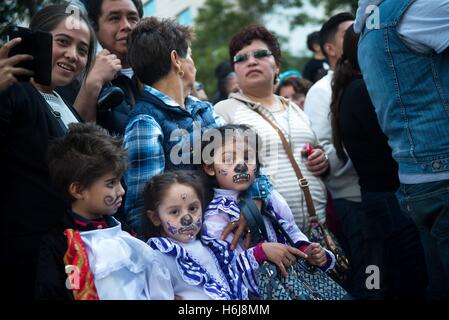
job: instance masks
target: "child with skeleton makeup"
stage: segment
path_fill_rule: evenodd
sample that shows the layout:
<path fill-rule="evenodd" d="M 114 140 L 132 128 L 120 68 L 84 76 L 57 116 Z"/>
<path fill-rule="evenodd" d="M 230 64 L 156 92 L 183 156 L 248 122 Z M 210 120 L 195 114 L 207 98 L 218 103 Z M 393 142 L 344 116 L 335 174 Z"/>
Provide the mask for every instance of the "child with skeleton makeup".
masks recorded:
<path fill-rule="evenodd" d="M 256 133 L 249 127 L 245 125 L 226 125 L 222 127 L 206 130 L 203 146 L 203 170 L 214 191 L 213 198 L 206 210 L 204 216 L 203 235 L 214 238 L 219 238 L 224 228 L 230 223 L 236 222 L 240 218 L 239 200 L 257 177 L 260 165 L 257 152 L 260 141 Z M 242 239 L 235 250 L 238 255 L 237 264 L 242 273 L 250 291 L 257 293 L 257 286 L 254 269 L 262 262 L 268 260 L 277 265 L 283 275 L 287 277 L 287 268 L 296 261 L 296 255 L 304 258 L 310 263 L 317 266 L 326 271 L 332 268 L 335 263 L 335 257 L 331 252 L 324 249 L 317 243 L 311 243 L 305 235 L 299 229 L 294 221 L 293 215 L 288 205 L 284 199 L 277 191 L 273 189 L 269 198 L 263 200 L 263 206 L 266 211 L 281 224 L 295 243 L 295 248 L 286 244 L 286 239 L 276 231 L 268 217 L 263 216 L 269 239 L 246 250 L 242 255 L 245 245 Z M 230 242 L 232 234 L 225 239 Z M 252 263 L 257 260 L 257 264 Z"/>
<path fill-rule="evenodd" d="M 204 203 L 204 194 L 203 187 L 197 172 L 177 170 L 154 176 L 146 185 L 144 191 L 144 212 L 142 222 L 142 232 L 148 244 L 155 252 L 154 265 L 150 278 L 151 284 L 150 293 L 151 299 L 162 300 L 184 299 L 189 300 L 238 300 L 247 299 L 248 292 L 235 265 L 236 260 L 228 242 L 215 239 L 206 236 L 199 239 L 202 223 Z"/>
<path fill-rule="evenodd" d="M 145 300 L 149 299 L 149 279 L 153 258 L 153 251 L 142 241 L 122 230 L 122 224 L 111 216 L 116 213 L 121 204 L 125 192 L 120 182 L 121 176 L 126 168 L 127 161 L 121 138 L 110 136 L 106 130 L 92 123 L 71 123 L 66 135 L 53 141 L 48 149 L 48 164 L 50 174 L 55 190 L 59 191 L 69 207 L 60 229 L 54 230 L 42 240 L 37 276 L 36 299 L 96 299 Z"/>

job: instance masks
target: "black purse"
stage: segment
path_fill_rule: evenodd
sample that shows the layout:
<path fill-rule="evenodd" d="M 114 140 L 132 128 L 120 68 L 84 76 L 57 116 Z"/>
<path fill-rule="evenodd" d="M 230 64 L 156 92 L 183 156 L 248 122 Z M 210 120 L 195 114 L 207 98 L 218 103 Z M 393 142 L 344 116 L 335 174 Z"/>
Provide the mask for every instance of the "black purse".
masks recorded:
<path fill-rule="evenodd" d="M 263 262 L 259 267 L 257 275 L 257 280 L 259 295 L 261 299 L 266 300 L 350 300 L 351 298 L 349 294 L 324 272 L 320 269 L 310 264 L 302 258 L 298 257 L 296 263 L 289 268 L 287 277 L 282 276 L 276 265 L 267 261 Z M 274 216 L 263 207 L 261 212 L 257 207 L 251 197 L 246 197 L 239 202 L 239 206 L 248 223 L 251 235 L 251 246 L 268 239 L 266 228 L 264 223 L 263 216 L 267 217 L 275 228 L 283 235 L 289 245 L 294 247 L 295 245 L 290 237 Z"/>

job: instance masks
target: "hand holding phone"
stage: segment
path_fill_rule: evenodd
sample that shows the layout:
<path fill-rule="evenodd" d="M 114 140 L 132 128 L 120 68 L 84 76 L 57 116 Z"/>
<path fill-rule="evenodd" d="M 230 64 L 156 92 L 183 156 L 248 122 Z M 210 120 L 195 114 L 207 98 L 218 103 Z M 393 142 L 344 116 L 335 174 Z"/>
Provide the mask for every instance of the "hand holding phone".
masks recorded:
<path fill-rule="evenodd" d="M 19 62 L 16 66 L 19 68 L 27 69 L 33 72 L 33 78 L 35 82 L 45 85 L 51 85 L 52 55 L 52 36 L 50 32 L 37 31 L 33 31 L 27 28 L 12 26 L 8 30 L 8 41 L 12 40 L 16 38 L 21 38 L 21 40 L 14 46 L 8 50 L 8 57 L 25 54 L 33 56 L 33 61 L 28 60 Z M 19 81 L 30 81 L 30 74 L 20 74 L 15 78 Z"/>
<path fill-rule="evenodd" d="M 26 61 L 30 61 L 34 58 L 30 55 L 26 54 L 20 54 L 9 57 L 9 52 L 23 40 L 20 38 L 15 38 L 4 44 L 0 49 L 0 92 L 6 89 L 14 83 L 17 83 L 18 81 L 17 77 L 24 76 L 33 76 L 33 72 L 27 69 L 16 66 Z"/>

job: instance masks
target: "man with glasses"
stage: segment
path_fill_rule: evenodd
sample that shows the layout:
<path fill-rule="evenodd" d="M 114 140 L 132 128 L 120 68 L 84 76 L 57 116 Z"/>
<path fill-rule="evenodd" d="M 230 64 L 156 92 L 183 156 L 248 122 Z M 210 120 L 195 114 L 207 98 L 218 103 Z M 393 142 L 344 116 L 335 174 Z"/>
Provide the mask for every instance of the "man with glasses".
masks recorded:
<path fill-rule="evenodd" d="M 127 61 L 127 36 L 143 15 L 143 8 L 140 0 L 84 0 L 84 5 L 96 33 L 97 38 L 103 50 L 97 55 L 95 64 L 83 84 L 75 83 L 70 86 L 58 90 L 64 98 L 72 102 L 84 121 L 93 121 L 107 129 L 112 133 L 123 135 L 128 121 L 128 114 L 135 102 L 135 97 L 138 92 L 137 82 L 133 77 L 133 72 Z"/>

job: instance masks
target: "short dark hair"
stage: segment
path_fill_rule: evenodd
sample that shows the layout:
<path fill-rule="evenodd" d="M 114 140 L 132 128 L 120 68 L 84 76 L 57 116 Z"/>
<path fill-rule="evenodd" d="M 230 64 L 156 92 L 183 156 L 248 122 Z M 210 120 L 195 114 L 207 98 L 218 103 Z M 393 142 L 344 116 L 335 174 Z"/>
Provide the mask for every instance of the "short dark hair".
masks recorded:
<path fill-rule="evenodd" d="M 234 67 L 234 63 L 233 58 L 238 51 L 247 46 L 251 44 L 252 41 L 257 40 L 264 42 L 272 53 L 276 63 L 281 64 L 282 57 L 281 56 L 281 51 L 279 43 L 275 35 L 262 26 L 257 24 L 255 24 L 243 28 L 231 39 L 229 47 L 229 52 L 231 65 Z"/>
<path fill-rule="evenodd" d="M 65 200 L 70 204 L 75 200 L 68 191 L 71 183 L 78 182 L 81 188 L 87 188 L 93 184 L 97 179 L 108 173 L 114 173 L 118 176 L 122 175 L 126 169 L 127 163 L 127 157 L 126 152 L 122 145 L 122 139 L 118 136 L 113 136 L 109 135 L 108 131 L 93 123 L 70 123 L 66 135 L 50 142 L 47 154 L 48 164 L 50 176 L 55 189 L 60 192 Z"/>
<path fill-rule="evenodd" d="M 279 84 L 278 88 L 276 90 L 276 94 L 279 95 L 280 93 L 281 88 L 289 86 L 292 86 L 296 94 L 302 94 L 306 95 L 309 90 L 313 84 L 308 80 L 303 78 L 291 77 L 292 78 L 288 78 Z"/>
<path fill-rule="evenodd" d="M 39 30 L 47 32 L 53 31 L 58 25 L 62 21 L 73 14 L 72 10 L 67 10 L 69 5 L 57 4 L 59 5 L 50 5 L 45 7 L 37 12 L 32 18 L 28 27 L 32 30 Z M 89 46 L 87 57 L 87 61 L 85 69 L 84 77 L 86 77 L 91 68 L 92 64 L 95 60 L 96 48 L 96 36 L 94 31 L 90 23 L 88 18 L 79 10 L 79 16 L 81 20 L 85 22 L 89 30 L 90 35 Z"/>
<path fill-rule="evenodd" d="M 142 19 L 133 29 L 128 36 L 128 59 L 129 63 L 139 80 L 147 85 L 151 85 L 161 79 L 169 73 L 171 69 L 171 53 L 174 49 L 181 58 L 187 57 L 188 51 L 193 35 L 191 29 L 178 23 L 173 19 L 159 19 L 155 17 L 148 17 Z"/>
<path fill-rule="evenodd" d="M 144 206 L 141 218 L 142 218 L 142 234 L 146 242 L 150 237 L 161 236 L 161 226 L 155 226 L 150 220 L 147 215 L 147 211 L 152 211 L 157 213 L 157 209 L 166 195 L 167 190 L 174 184 L 177 183 L 191 187 L 197 195 L 201 204 L 203 213 L 205 209 L 204 192 L 202 182 L 197 171 L 176 170 L 174 171 L 169 171 L 152 177 L 145 186 L 143 193 Z"/>
<path fill-rule="evenodd" d="M 99 31 L 99 27 L 98 20 L 102 13 L 101 11 L 102 7 L 102 4 L 104 0 L 89 0 L 86 9 L 88 13 L 88 16 L 90 20 L 95 31 Z M 130 0 L 135 6 L 137 10 L 140 19 L 143 17 L 143 5 L 141 0 Z"/>
<path fill-rule="evenodd" d="M 310 33 L 307 37 L 307 46 L 310 51 L 315 52 L 313 46 L 315 44 L 320 44 L 319 35 L 319 31 L 317 31 Z"/>
<path fill-rule="evenodd" d="M 343 12 L 337 14 L 333 16 L 327 21 L 323 25 L 319 32 L 319 36 L 320 46 L 323 53 L 327 58 L 328 56 L 324 48 L 325 43 L 334 41 L 338 28 L 340 24 L 347 21 L 351 21 L 355 19 L 352 13 L 347 12 Z"/>

